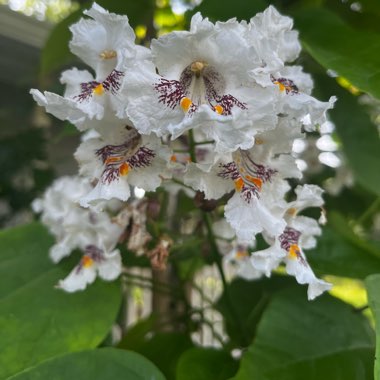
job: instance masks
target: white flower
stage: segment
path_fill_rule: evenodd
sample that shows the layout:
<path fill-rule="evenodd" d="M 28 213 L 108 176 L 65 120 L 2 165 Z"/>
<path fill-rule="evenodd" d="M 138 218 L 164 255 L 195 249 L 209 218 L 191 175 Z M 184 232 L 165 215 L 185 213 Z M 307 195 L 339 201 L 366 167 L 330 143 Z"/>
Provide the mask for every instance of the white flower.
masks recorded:
<path fill-rule="evenodd" d="M 277 92 L 272 88 L 264 89 L 248 79 L 248 71 L 251 66 L 250 50 L 243 36 L 242 30 L 236 21 L 213 24 L 197 13 L 192 19 L 190 31 L 169 33 L 152 42 L 153 64 L 148 62 L 136 68 L 126 80 L 128 102 L 127 113 L 140 133 L 147 134 L 154 132 L 159 136 L 170 134 L 174 140 L 188 129 L 200 127 L 208 139 L 215 140 L 216 145 L 215 149 L 220 152 L 232 152 L 238 148 L 247 149 L 253 146 L 253 136 L 259 131 L 274 128 L 277 119 L 273 100 Z M 227 53 L 225 46 L 230 46 Z"/>
<path fill-rule="evenodd" d="M 41 220 L 55 237 L 57 241 L 50 249 L 50 257 L 55 262 L 60 261 L 63 257 L 67 256 L 75 249 L 79 249 L 84 250 L 86 246 L 93 245 L 102 246 L 108 249 L 113 248 L 117 242 L 124 228 L 112 222 L 109 216 L 106 212 L 102 213 L 95 213 L 87 209 L 80 207 L 78 203 L 79 199 L 89 192 L 92 188 L 88 180 L 78 177 L 61 177 L 52 184 L 47 190 L 42 198 L 34 201 L 33 206 L 35 212 L 42 212 Z M 102 208 L 107 208 L 107 204 L 103 203 Z"/>
<path fill-rule="evenodd" d="M 237 239 L 234 231 L 224 218 L 213 223 L 212 228 L 218 248 L 219 253 L 223 255 L 223 260 L 229 271 L 232 270 L 233 275 L 250 280 L 256 279 L 262 277 L 263 273 L 255 268 L 250 261 L 250 254 L 248 250 L 248 245 L 242 243 Z M 255 246 L 255 242 L 253 239 L 250 243 L 250 247 Z"/>
<path fill-rule="evenodd" d="M 259 84 L 263 84 L 267 83 L 269 74 L 284 67 L 285 62 L 290 62 L 295 60 L 298 56 L 301 50 L 301 46 L 298 40 L 298 32 L 292 30 L 293 24 L 293 20 L 288 17 L 280 15 L 278 11 L 271 5 L 263 13 L 259 13 L 250 20 L 246 33 L 246 37 L 249 45 L 253 47 L 255 52 L 255 60 L 254 58 L 255 67 L 251 70 L 251 74 Z"/>
<path fill-rule="evenodd" d="M 253 252 L 251 260 L 252 264 L 257 270 L 264 271 L 267 276 L 283 262 L 285 263 L 287 273 L 294 276 L 299 284 L 308 284 L 308 298 L 311 300 L 327 290 L 331 289 L 331 284 L 317 278 L 308 263 L 305 255 L 303 249 L 315 248 L 316 242 L 315 236 L 321 235 L 321 230 L 317 222 L 311 218 L 297 215 L 297 213 L 308 207 L 317 207 L 322 205 L 323 201 L 321 195 L 323 190 L 314 185 L 305 185 L 296 187 L 297 200 L 287 204 L 287 210 L 284 217 L 287 223 L 286 227 L 281 234 L 277 235 L 269 248 L 261 251 Z M 266 240 L 271 240 L 266 235 Z"/>
<path fill-rule="evenodd" d="M 308 299 L 311 300 L 323 293 L 325 291 L 331 289 L 331 284 L 317 278 L 309 265 L 300 245 L 300 240 L 301 232 L 290 227 L 287 227 L 279 238 L 280 244 L 282 249 L 287 251 L 287 254 L 284 260 L 286 265 L 286 270 L 288 274 L 293 275 L 299 284 L 308 284 Z"/>
<path fill-rule="evenodd" d="M 221 160 L 217 160 L 217 162 L 212 164 L 201 164 L 189 163 L 184 177 L 184 183 L 189 186 L 196 190 L 201 191 L 205 194 L 205 199 L 218 199 L 227 193 L 234 189 L 234 185 L 232 181 L 227 181 L 219 175 L 220 171 L 220 168 L 218 164 Z"/>
<path fill-rule="evenodd" d="M 324 203 L 322 196 L 323 192 L 323 189 L 316 185 L 308 184 L 304 184 L 306 185 L 300 186 L 300 185 L 296 187 L 295 192 L 297 197 L 295 201 L 288 203 L 288 209 L 292 209 L 297 211 L 297 212 L 301 211 L 306 208 L 311 207 L 321 207 Z"/>
<path fill-rule="evenodd" d="M 232 264 L 234 267 L 236 276 L 243 278 L 247 280 L 252 280 L 260 278 L 263 276 L 263 271 L 258 270 L 251 262 L 251 255 L 245 245 L 238 246 L 233 248 L 230 252 L 225 258 L 225 262 Z"/>
<path fill-rule="evenodd" d="M 75 155 L 80 165 L 80 174 L 84 175 L 97 182 L 96 186 L 79 201 L 82 206 L 87 207 L 91 204 L 96 205 L 101 200 L 108 200 L 114 198 L 126 201 L 130 196 L 130 186 L 136 186 L 147 191 L 154 191 L 161 184 L 162 178 L 169 175 L 167 171 L 167 164 L 170 158 L 170 151 L 162 145 L 160 140 L 154 136 L 141 136 L 133 127 L 124 127 L 109 132 L 108 136 L 102 136 L 82 142 Z"/>
<path fill-rule="evenodd" d="M 118 118 L 128 123 L 125 113 L 126 100 L 120 91 L 124 78 L 130 67 L 142 60 L 150 59 L 149 49 L 134 44 L 135 36 L 133 30 L 129 25 L 127 17 L 114 14 L 110 14 L 94 2 L 91 9 L 84 12 L 94 20 L 82 19 L 70 28 L 74 36 L 70 44 L 70 49 L 95 70 L 95 77 L 87 71 L 74 68 L 63 72 L 61 78 L 61 83 L 67 86 L 63 97 L 47 91 L 42 93 L 34 88 L 30 91 L 37 103 L 59 119 L 69 121 L 80 130 L 85 130 L 107 124 L 108 128 L 119 122 Z"/>
<path fill-rule="evenodd" d="M 310 267 L 299 243 L 301 233 L 293 228 L 287 227 L 272 246 L 265 250 L 255 252 L 252 254 L 251 263 L 257 270 L 265 272 L 268 277 L 270 276 L 272 270 L 276 269 L 281 262 L 285 263 L 287 273 L 295 277 L 298 283 L 303 284 L 308 284 L 308 299 L 311 300 L 323 293 L 325 291 L 331 289 L 331 284 L 317 278 Z"/>
<path fill-rule="evenodd" d="M 93 76 L 87 71 L 74 68 L 62 73 L 61 79 L 61 83 L 66 84 L 66 89 L 63 97 L 53 93 L 45 91 L 43 95 L 39 90 L 33 89 L 30 92 L 37 103 L 41 106 L 45 107 L 46 111 L 52 114 L 60 120 L 68 120 L 80 130 L 84 130 L 107 124 L 108 128 L 112 125 L 120 123 L 120 117 L 126 124 L 129 120 L 124 117 L 125 100 L 118 91 L 121 85 L 123 79 L 124 73 L 120 71 L 114 70 L 103 80 L 94 80 Z"/>
<path fill-rule="evenodd" d="M 265 231 L 269 231 L 274 234 L 278 233 L 283 230 L 286 224 L 280 212 L 283 194 L 275 198 L 271 192 L 286 192 L 289 188 L 285 180 L 276 179 L 271 182 L 263 184 L 260 190 L 260 195 L 259 197 L 256 189 L 248 190 L 241 192 L 237 191 L 227 203 L 225 207 L 225 218 L 235 231 L 238 238 L 244 243 L 249 244 L 254 238 L 256 234 Z"/>
<path fill-rule="evenodd" d="M 282 178 L 300 177 L 301 175 L 295 164 L 294 158 L 289 155 L 279 155 L 272 158 L 263 144 L 255 147 L 249 151 L 237 151 L 233 156 L 233 161 L 220 165 L 219 176 L 234 183 L 236 193 L 227 203 L 225 207 L 225 218 L 235 230 L 238 238 L 248 243 L 256 233 L 265 232 L 274 235 L 280 233 L 286 226 L 283 216 L 283 208 L 285 204 L 284 195 L 289 189 L 289 184 Z"/>
<path fill-rule="evenodd" d="M 135 34 L 129 23 L 128 17 L 110 13 L 94 2 L 91 8 L 83 13 L 89 16 L 93 19 L 82 19 L 78 22 L 70 27 L 73 36 L 69 45 L 71 51 L 83 60 L 87 64 L 92 67 L 100 78 L 105 78 L 112 70 L 124 71 L 127 62 L 137 58 L 149 59 L 149 50 L 141 46 L 135 45 Z"/>
<path fill-rule="evenodd" d="M 86 246 L 85 254 L 79 263 L 70 273 L 65 279 L 59 281 L 57 287 L 69 292 L 73 292 L 86 289 L 87 285 L 93 283 L 98 275 L 102 280 L 110 281 L 115 280 L 120 274 L 122 270 L 122 263 L 120 253 L 117 249 L 109 253 L 103 251 L 95 246 Z"/>
<path fill-rule="evenodd" d="M 308 74 L 303 73 L 302 68 L 294 66 L 292 67 L 285 67 L 282 71 L 271 74 L 270 78 L 273 84 L 279 88 L 277 103 L 277 110 L 280 115 L 284 115 L 291 119 L 295 119 L 302 124 L 306 131 L 313 131 L 317 125 L 321 125 L 326 122 L 326 112 L 333 107 L 337 97 L 331 96 L 328 102 L 321 102 L 310 95 L 313 86 L 311 78 Z"/>

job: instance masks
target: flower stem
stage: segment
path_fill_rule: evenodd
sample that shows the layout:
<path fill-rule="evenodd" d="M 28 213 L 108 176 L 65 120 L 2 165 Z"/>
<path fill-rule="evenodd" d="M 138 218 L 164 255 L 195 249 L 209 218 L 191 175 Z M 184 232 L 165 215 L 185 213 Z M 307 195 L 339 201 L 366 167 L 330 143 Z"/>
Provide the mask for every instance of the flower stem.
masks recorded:
<path fill-rule="evenodd" d="M 222 283 L 225 297 L 226 305 L 230 312 L 231 317 L 235 320 L 237 326 L 240 331 L 242 340 L 244 344 L 249 344 L 246 340 L 247 335 L 244 330 L 242 321 L 241 320 L 233 305 L 229 287 L 227 282 L 225 276 L 222 264 L 222 259 L 217 246 L 214 234 L 213 234 L 211 222 L 210 217 L 205 211 L 202 214 L 204 222 L 211 247 L 211 251 L 214 257 L 217 267 Z"/>
<path fill-rule="evenodd" d="M 171 181 L 175 183 L 191 190 L 194 191 L 194 190 L 191 186 L 187 185 L 181 181 L 175 178 L 172 178 Z"/>
<path fill-rule="evenodd" d="M 210 140 L 208 141 L 194 142 L 194 145 L 198 146 L 199 145 L 204 145 L 213 144 L 214 142 L 214 140 Z"/>
<path fill-rule="evenodd" d="M 188 134 L 189 140 L 189 149 L 190 157 L 192 162 L 196 163 L 196 155 L 195 148 L 196 144 L 194 138 L 193 130 L 191 128 L 189 131 L 189 136 Z"/>
<path fill-rule="evenodd" d="M 357 224 L 363 224 L 373 213 L 377 211 L 380 206 L 380 197 L 378 198 L 377 198 L 357 220 Z"/>

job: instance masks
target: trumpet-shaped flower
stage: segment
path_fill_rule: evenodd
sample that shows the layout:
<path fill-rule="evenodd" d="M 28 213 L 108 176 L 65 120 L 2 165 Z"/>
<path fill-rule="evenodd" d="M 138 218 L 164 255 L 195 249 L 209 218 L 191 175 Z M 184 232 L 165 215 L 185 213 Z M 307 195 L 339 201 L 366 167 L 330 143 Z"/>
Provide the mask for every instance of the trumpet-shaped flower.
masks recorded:
<path fill-rule="evenodd" d="M 38 199 L 33 202 L 33 209 L 37 212 L 42 213 L 41 220 L 48 228 L 52 235 L 54 235 L 57 241 L 50 249 L 50 257 L 54 262 L 58 262 L 64 257 L 69 255 L 75 249 L 79 249 L 83 250 L 90 245 L 95 245 L 109 248 L 115 246 L 123 230 L 122 226 L 112 222 L 110 216 L 105 212 L 99 213 L 95 213 L 88 209 L 85 209 L 79 206 L 78 201 L 91 190 L 91 186 L 88 180 L 78 177 L 61 177 L 52 184 L 41 199 Z M 107 204 L 103 201 L 102 208 L 107 209 Z"/>
<path fill-rule="evenodd" d="M 67 292 L 73 292 L 86 289 L 87 285 L 93 283 L 98 276 L 102 279 L 108 281 L 115 280 L 120 274 L 122 270 L 122 265 L 120 253 L 118 250 L 114 250 L 108 253 L 97 247 L 92 245 L 90 245 L 85 248 L 85 253 L 78 264 L 65 279 L 59 281 L 56 287 L 66 291 Z"/>
<path fill-rule="evenodd" d="M 82 206 L 87 207 L 91 204 L 95 204 L 102 200 L 117 199 L 125 201 L 130 197 L 130 185 L 139 187 L 147 191 L 154 191 L 161 183 L 163 177 L 167 176 L 167 164 L 170 158 L 170 151 L 162 145 L 160 140 L 154 136 L 142 136 L 133 128 L 127 126 L 111 132 L 105 137 L 101 136 L 89 139 L 82 143 L 75 154 L 80 166 L 80 173 L 97 182 L 96 186 L 79 201 Z"/>
<path fill-rule="evenodd" d="M 126 78 L 126 87 L 128 91 L 127 113 L 140 133 L 147 134 L 154 132 L 160 137 L 171 133 L 173 140 L 191 128 L 201 128 L 208 139 L 215 140 L 217 150 L 221 152 L 231 152 L 238 148 L 247 149 L 254 144 L 253 136 L 259 131 L 274 128 L 277 119 L 273 100 L 276 95 L 275 89 L 258 86 L 248 77 L 248 71 L 251 66 L 250 49 L 237 22 L 233 21 L 214 24 L 196 14 L 192 19 L 190 31 L 169 33 L 152 42 L 153 63 L 146 62 L 135 69 L 133 74 Z M 229 46 L 231 50 L 226 54 L 225 46 Z"/>

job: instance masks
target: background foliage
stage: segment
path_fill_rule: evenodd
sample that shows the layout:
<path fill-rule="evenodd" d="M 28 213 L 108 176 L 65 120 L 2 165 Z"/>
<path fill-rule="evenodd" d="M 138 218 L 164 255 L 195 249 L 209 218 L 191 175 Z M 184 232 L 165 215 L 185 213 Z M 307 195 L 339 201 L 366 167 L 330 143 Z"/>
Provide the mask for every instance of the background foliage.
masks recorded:
<path fill-rule="evenodd" d="M 306 301 L 306 291 L 289 278 L 279 275 L 271 279 L 250 282 L 238 279 L 227 284 L 218 302 L 210 306 L 221 312 L 227 336 L 217 348 L 198 347 L 191 341 L 191 334 L 206 322 L 200 309 L 197 320 L 186 301 L 185 290 L 195 270 L 219 261 L 212 254 L 210 241 L 196 237 L 174 249 L 170 258 L 179 282 L 168 285 L 170 294 L 185 306 L 169 333 L 158 328 L 155 315 L 126 330 L 120 343 L 114 348 L 109 334 L 123 306 L 119 282 L 110 284 L 99 281 L 83 293 L 68 295 L 54 289 L 54 285 L 73 264 L 68 260 L 57 267 L 48 261 L 47 251 L 52 241 L 43 227 L 35 223 L 0 232 L 0 379 L 145 379 L 204 380 L 208 379 L 261 380 L 340 380 L 380 380 L 380 230 L 378 218 L 380 210 L 380 146 L 378 125 L 380 112 L 380 3 L 376 0 L 346 1 L 330 0 L 233 0 L 206 0 L 184 15 L 174 14 L 168 1 L 100 0 L 99 4 L 113 12 L 127 14 L 143 45 L 158 34 L 185 27 L 193 13 L 198 11 L 213 20 L 248 19 L 272 3 L 282 13 L 293 17 L 304 49 L 299 61 L 316 81 L 315 95 L 323 100 L 335 94 L 339 99 L 330 115 L 336 127 L 333 135 L 355 180 L 354 185 L 343 189 L 339 196 L 326 195 L 327 224 L 315 250 L 306 253 L 317 275 L 326 275 L 337 284 L 331 295 L 327 294 L 312 302 Z M 35 164 L 45 160 L 49 132 L 30 128 L 33 103 L 20 88 L 1 103 L 7 111 L 0 114 L 4 127 L 0 141 L 0 163 L 2 170 L 0 181 L 0 198 L 11 207 L 11 213 L 0 215 L 2 224 L 9 223 L 11 214 L 27 208 L 29 203 L 53 178 L 52 167 Z M 80 64 L 68 51 L 69 27 L 92 2 L 86 2 L 54 27 L 42 53 L 38 80 L 52 90 L 63 67 Z M 369 297 L 370 314 L 366 304 L 355 304 L 355 296 L 342 292 L 339 284 L 352 284 L 347 278 L 364 281 Z M 319 171 L 308 176 L 308 182 L 323 185 L 334 173 L 331 168 L 324 167 Z M 198 207 L 183 195 L 179 212 L 189 216 Z M 17 172 L 26 173 L 33 179 L 32 186 L 22 186 L 13 178 Z M 54 145 L 73 133 L 69 125 L 60 125 L 61 131 Z M 147 266 L 146 260 L 126 260 L 129 266 Z M 158 194 L 158 200 L 164 204 L 163 194 Z M 23 128 L 12 129 L 6 127 L 18 125 Z"/>

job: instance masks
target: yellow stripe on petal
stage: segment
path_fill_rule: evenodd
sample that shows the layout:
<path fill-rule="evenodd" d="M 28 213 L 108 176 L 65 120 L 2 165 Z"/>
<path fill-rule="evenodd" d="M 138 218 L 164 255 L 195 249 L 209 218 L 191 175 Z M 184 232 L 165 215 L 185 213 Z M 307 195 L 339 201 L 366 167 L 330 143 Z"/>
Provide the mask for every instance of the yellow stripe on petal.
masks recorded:
<path fill-rule="evenodd" d="M 222 115 L 224 110 L 222 106 L 220 105 L 216 105 L 215 107 L 214 105 L 214 110 L 217 114 Z"/>
<path fill-rule="evenodd" d="M 182 109 L 185 113 L 188 112 L 189 108 L 191 107 L 192 103 L 191 99 L 187 97 L 183 97 L 180 102 L 180 105 Z"/>
<path fill-rule="evenodd" d="M 84 268 L 88 268 L 92 266 L 94 264 L 94 260 L 89 256 L 88 255 L 84 255 L 82 258 L 82 262 L 81 263 Z"/>
<path fill-rule="evenodd" d="M 246 175 L 245 178 L 250 182 L 256 186 L 259 190 L 261 190 L 262 184 L 262 180 L 259 178 L 248 175 Z"/>
<path fill-rule="evenodd" d="M 129 173 L 130 169 L 130 168 L 129 164 L 125 162 L 126 163 L 124 163 L 120 166 L 119 171 L 120 175 L 125 176 Z"/>
<path fill-rule="evenodd" d="M 292 244 L 289 249 L 288 254 L 289 252 L 289 257 L 292 259 L 297 259 L 300 255 L 300 249 L 298 245 L 296 244 Z"/>
<path fill-rule="evenodd" d="M 248 252 L 246 250 L 242 251 L 243 250 L 238 250 L 235 255 L 235 258 L 239 260 L 241 260 L 250 256 Z"/>
<path fill-rule="evenodd" d="M 242 177 L 238 178 L 234 181 L 235 187 L 236 190 L 240 192 L 241 192 L 244 186 L 244 182 L 242 178 L 240 178 Z"/>
<path fill-rule="evenodd" d="M 102 84 L 101 83 L 98 85 L 92 90 L 95 95 L 103 95 L 104 91 L 104 88 Z"/>

